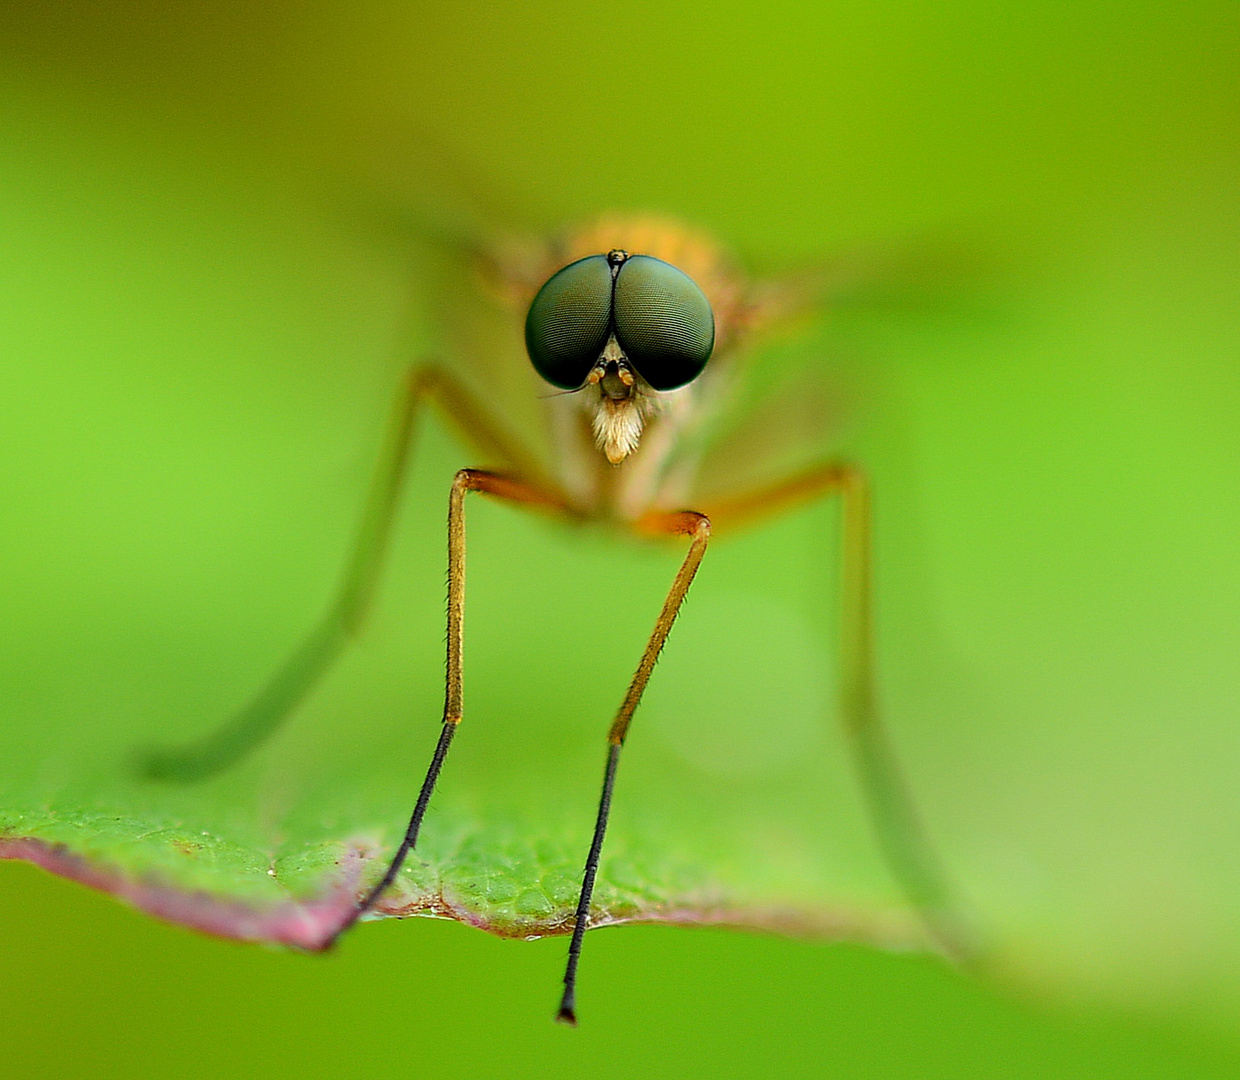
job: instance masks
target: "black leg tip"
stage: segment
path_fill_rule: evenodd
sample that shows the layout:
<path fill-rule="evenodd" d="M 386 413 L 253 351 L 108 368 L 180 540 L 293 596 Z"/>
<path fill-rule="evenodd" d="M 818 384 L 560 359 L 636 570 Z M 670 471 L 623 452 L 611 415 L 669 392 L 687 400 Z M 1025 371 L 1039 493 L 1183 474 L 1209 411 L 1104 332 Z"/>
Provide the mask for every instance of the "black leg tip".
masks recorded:
<path fill-rule="evenodd" d="M 575 1028 L 577 1025 L 577 1020 L 575 1012 L 572 1006 L 568 1005 L 562 1005 L 558 1011 L 556 1017 L 556 1021 Z"/>
<path fill-rule="evenodd" d="M 165 746 L 147 747 L 134 751 L 130 757 L 131 770 L 142 780 L 174 784 L 190 784 L 208 779 L 222 772 L 236 761 L 239 755 L 220 755 L 207 749 L 199 749 L 192 746 L 175 747 Z"/>
<path fill-rule="evenodd" d="M 140 750 L 132 756 L 132 769 L 143 780 L 166 783 L 189 783 L 201 777 L 191 756 L 166 748 Z"/>

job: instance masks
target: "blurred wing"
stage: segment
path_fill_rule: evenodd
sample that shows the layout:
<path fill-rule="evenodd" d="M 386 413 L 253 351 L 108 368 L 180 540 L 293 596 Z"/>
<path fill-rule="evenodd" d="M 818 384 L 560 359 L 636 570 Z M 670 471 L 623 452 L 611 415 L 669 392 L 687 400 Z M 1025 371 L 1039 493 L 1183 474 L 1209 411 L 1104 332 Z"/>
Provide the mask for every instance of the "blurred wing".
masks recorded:
<path fill-rule="evenodd" d="M 715 386 L 707 387 L 700 430 L 687 438 L 679 461 L 680 483 L 669 485 L 667 498 L 690 505 L 707 505 L 778 481 L 837 455 L 849 428 L 860 420 L 874 394 L 863 364 L 855 354 L 857 335 L 837 332 L 851 318 L 911 320 L 959 303 L 975 303 L 979 290 L 993 284 L 999 268 L 994 259 L 963 243 L 932 239 L 888 249 L 870 248 L 824 260 L 776 278 L 751 282 L 745 301 L 743 331 L 720 363 Z"/>

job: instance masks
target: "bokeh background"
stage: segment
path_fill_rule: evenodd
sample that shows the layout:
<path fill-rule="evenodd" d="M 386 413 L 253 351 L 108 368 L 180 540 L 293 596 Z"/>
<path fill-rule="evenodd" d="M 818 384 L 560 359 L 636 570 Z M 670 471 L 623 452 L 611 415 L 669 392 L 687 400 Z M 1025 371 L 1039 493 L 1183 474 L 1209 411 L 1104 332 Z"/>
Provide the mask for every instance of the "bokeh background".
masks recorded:
<path fill-rule="evenodd" d="M 564 942 L 506 943 L 453 924 L 417 920 L 364 927 L 330 957 L 301 957 L 199 938 L 20 864 L 0 864 L 6 1075 L 468 1075 L 986 1077 L 1228 1077 L 1240 1070 L 1240 824 L 1235 783 L 1240 767 L 1240 445 L 1237 13 L 1233 4 L 644 6 L 24 3 L 0 13 L 0 393 L 3 787 L 90 800 L 138 731 L 201 730 L 236 704 L 322 606 L 348 540 L 396 379 L 423 333 L 405 228 L 473 215 L 539 234 L 615 207 L 670 212 L 713 231 L 758 273 L 854 254 L 922 252 L 924 270 L 810 328 L 806 341 L 863 403 L 839 446 L 874 472 L 878 493 L 882 691 L 905 764 L 947 860 L 996 944 L 993 971 L 972 979 L 931 958 L 712 930 L 618 927 L 588 938 L 581 1030 L 550 1025 Z M 600 737 L 575 719 L 597 676 L 555 652 L 598 626 L 585 603 L 564 614 L 566 587 L 625 561 L 642 582 L 666 577 L 666 561 L 495 512 L 478 575 L 491 584 L 471 613 L 472 702 L 496 720 L 458 764 L 464 788 L 486 815 L 491 788 L 513 793 L 522 822 L 596 784 Z M 722 702 L 762 695 L 755 681 L 717 687 L 750 647 L 727 627 L 758 626 L 783 692 L 802 702 L 829 698 L 829 577 L 817 546 L 828 518 L 808 510 L 721 544 L 694 591 L 703 618 L 661 668 L 662 698 L 650 700 L 648 790 L 679 783 L 753 799 L 795 763 L 767 756 L 761 716 L 706 750 Z M 469 458 L 445 428 L 431 426 L 416 470 L 385 600 L 358 651 L 271 754 L 213 790 L 249 828 L 271 830 L 346 793 L 351 776 L 393 784 L 424 751 L 409 731 L 409 701 L 435 698 L 444 480 Z M 615 619 L 644 627 L 651 604 L 638 596 Z M 819 735 L 792 725 L 797 754 Z"/>

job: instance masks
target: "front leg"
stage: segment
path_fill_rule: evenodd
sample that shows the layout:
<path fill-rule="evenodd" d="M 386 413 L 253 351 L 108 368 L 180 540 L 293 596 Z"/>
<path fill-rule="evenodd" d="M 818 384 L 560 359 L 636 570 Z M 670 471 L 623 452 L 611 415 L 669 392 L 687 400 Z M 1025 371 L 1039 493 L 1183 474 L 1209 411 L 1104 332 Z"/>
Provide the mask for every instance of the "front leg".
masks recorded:
<path fill-rule="evenodd" d="M 632 719 L 680 608 L 705 553 L 710 536 L 711 522 L 704 515 L 692 512 L 647 515 L 638 525 L 639 530 L 655 535 L 685 535 L 691 537 L 690 548 L 672 585 L 627 693 L 614 719 L 608 734 L 609 751 L 593 837 L 585 867 L 564 979 L 564 987 L 557 1020 L 576 1026 L 575 1001 L 576 976 L 607 824 L 620 753 Z"/>
<path fill-rule="evenodd" d="M 505 500 L 565 515 L 571 514 L 571 510 L 558 493 L 507 476 L 475 469 L 463 469 L 456 474 L 450 494 L 448 522 L 448 585 L 445 701 L 441 732 L 403 839 L 381 879 L 368 893 L 336 933 L 337 938 L 375 905 L 397 876 L 408 854 L 415 846 L 424 816 L 454 735 L 463 717 L 463 662 L 466 552 L 465 497 L 468 492 L 483 492 Z"/>

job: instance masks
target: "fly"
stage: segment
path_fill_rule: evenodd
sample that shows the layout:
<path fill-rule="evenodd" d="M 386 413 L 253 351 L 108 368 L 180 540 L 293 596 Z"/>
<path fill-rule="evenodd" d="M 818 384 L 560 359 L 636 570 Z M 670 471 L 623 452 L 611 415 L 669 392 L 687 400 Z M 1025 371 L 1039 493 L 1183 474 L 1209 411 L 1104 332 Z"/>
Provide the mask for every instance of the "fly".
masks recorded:
<path fill-rule="evenodd" d="M 820 498 L 837 497 L 842 505 L 840 713 L 884 856 L 932 935 L 950 952 L 963 953 L 965 936 L 940 869 L 920 825 L 876 708 L 871 593 L 871 498 L 866 473 L 850 462 L 827 460 L 705 504 L 696 502 L 706 421 L 723 411 L 755 329 L 780 317 L 780 302 L 734 274 L 713 245 L 671 224 L 616 220 L 582 232 L 560 250 L 579 257 L 542 253 L 538 275 L 522 261 L 496 263 L 500 286 L 527 304 L 523 334 L 530 367 L 524 390 L 509 397 L 513 372 L 483 380 L 484 394 L 442 364 L 419 364 L 408 374 L 341 588 L 322 620 L 247 707 L 199 743 L 150 756 L 146 769 L 154 777 L 185 781 L 209 776 L 233 764 L 274 732 L 312 688 L 363 622 L 389 537 L 419 414 L 430 404 L 452 418 L 478 452 L 503 463 L 501 470 L 461 469 L 449 494 L 447 660 L 445 703 L 440 734 L 402 841 L 379 878 L 337 932 L 337 938 L 378 902 L 417 843 L 427 807 L 463 717 L 466 500 L 475 491 L 568 521 L 600 522 L 645 538 L 687 540 L 688 548 L 607 735 L 606 763 L 592 840 L 584 867 L 557 1019 L 575 1025 L 577 972 L 623 747 L 648 682 L 714 532 Z M 538 403 L 551 460 L 511 430 L 510 415 Z"/>

